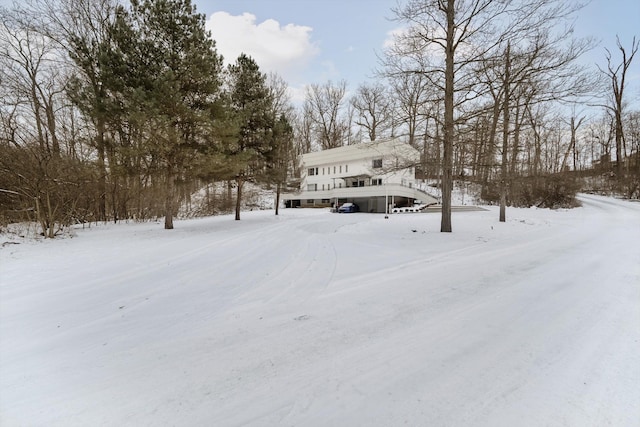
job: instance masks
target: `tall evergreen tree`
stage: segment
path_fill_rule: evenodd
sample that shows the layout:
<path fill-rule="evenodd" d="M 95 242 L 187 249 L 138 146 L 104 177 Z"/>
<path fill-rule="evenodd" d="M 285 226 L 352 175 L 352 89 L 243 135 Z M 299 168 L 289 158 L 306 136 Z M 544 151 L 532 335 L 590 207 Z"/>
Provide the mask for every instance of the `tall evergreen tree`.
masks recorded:
<path fill-rule="evenodd" d="M 269 174 L 268 178 L 271 183 L 275 184 L 276 188 L 275 213 L 278 216 L 279 210 L 280 198 L 283 186 L 286 186 L 290 171 L 292 170 L 291 164 L 293 160 L 294 153 L 293 142 L 293 128 L 287 119 L 285 114 L 281 114 L 277 121 L 275 122 L 273 130 L 273 148 L 269 154 L 267 166 Z"/>
<path fill-rule="evenodd" d="M 172 229 L 177 197 L 175 187 L 176 181 L 184 178 L 190 160 L 206 141 L 205 136 L 211 124 L 212 113 L 221 83 L 222 59 L 216 52 L 215 44 L 205 26 L 205 16 L 197 13 L 190 0 L 131 0 L 131 23 L 138 40 L 135 50 L 129 52 L 136 60 L 132 74 L 138 77 L 135 89 L 145 99 L 146 119 L 150 126 L 147 130 L 152 143 L 154 155 L 158 157 L 162 169 L 164 184 L 164 201 L 165 229 Z M 132 43 L 125 37 L 124 43 Z"/>
<path fill-rule="evenodd" d="M 271 95 L 266 83 L 266 76 L 260 72 L 259 67 L 253 59 L 245 54 L 241 54 L 237 59 L 235 64 L 231 64 L 228 69 L 229 85 L 228 100 L 230 104 L 231 119 L 237 131 L 234 139 L 227 149 L 227 153 L 233 166 L 232 177 L 236 184 L 237 194 L 235 212 L 235 219 L 240 221 L 240 209 L 244 184 L 261 178 L 265 175 L 267 157 L 273 148 L 273 134 L 274 121 L 271 111 Z"/>

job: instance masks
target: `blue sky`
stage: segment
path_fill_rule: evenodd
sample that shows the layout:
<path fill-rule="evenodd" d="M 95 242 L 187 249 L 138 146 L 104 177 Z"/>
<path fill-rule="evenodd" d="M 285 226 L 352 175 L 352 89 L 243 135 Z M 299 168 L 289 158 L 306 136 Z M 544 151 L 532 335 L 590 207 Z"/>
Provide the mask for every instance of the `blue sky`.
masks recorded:
<path fill-rule="evenodd" d="M 376 53 L 380 53 L 391 31 L 398 28 L 399 24 L 390 20 L 396 0 L 192 0 L 200 13 L 207 14 L 207 24 L 217 42 L 219 51 L 232 63 L 242 51 L 254 57 L 264 72 L 275 71 L 288 81 L 295 98 L 301 97 L 306 84 L 346 79 L 350 91 L 370 79 L 378 63 Z M 640 0 L 592 0 L 589 4 L 579 12 L 575 24 L 576 35 L 581 37 L 592 36 L 599 41 L 599 45 L 583 57 L 584 63 L 593 66 L 597 63 L 606 66 L 604 47 L 612 50 L 614 61 L 621 60 L 616 45 L 616 33 L 626 48 L 630 47 L 633 36 L 640 38 Z M 636 105 L 640 104 L 640 52 L 636 57 L 628 77 L 626 97 Z M 12 0 L 0 0 L 1 5 L 10 6 Z"/>
<path fill-rule="evenodd" d="M 218 43 L 219 51 L 231 62 L 238 56 L 240 46 L 252 50 L 247 52 L 254 57 L 264 71 L 276 71 L 284 77 L 292 87 L 300 87 L 306 84 L 345 79 L 353 87 L 370 77 L 376 65 L 376 53 L 380 51 L 389 31 L 397 27 L 397 23 L 388 20 L 396 0 L 195 0 L 198 10 L 209 17 L 208 25 Z M 272 60 L 266 57 L 268 46 L 277 51 Z M 238 17 L 245 13 L 253 15 L 253 23 L 246 14 L 244 20 L 234 19 L 229 16 Z M 289 57 L 285 53 L 300 48 L 299 52 Z M 278 28 L 274 28 L 269 20 L 277 21 Z M 288 39 L 295 47 L 286 45 Z"/>
<path fill-rule="evenodd" d="M 263 71 L 276 71 L 285 78 L 295 93 L 300 94 L 304 84 L 346 80 L 351 90 L 371 78 L 377 63 L 376 52 L 380 53 L 390 31 L 398 28 L 399 24 L 388 19 L 392 17 L 391 8 L 396 5 L 396 0 L 194 0 L 199 12 L 207 14 L 208 25 L 217 41 L 219 51 L 231 62 L 243 51 L 254 57 Z M 604 46 L 612 51 L 614 60 L 620 60 L 616 46 L 616 33 L 626 49 L 630 47 L 633 36 L 640 38 L 640 0 L 594 0 L 579 12 L 575 24 L 576 35 L 581 37 L 592 36 L 600 43 L 583 58 L 584 63 L 605 65 Z M 640 99 L 640 53 L 635 58 L 628 82 L 628 96 Z"/>

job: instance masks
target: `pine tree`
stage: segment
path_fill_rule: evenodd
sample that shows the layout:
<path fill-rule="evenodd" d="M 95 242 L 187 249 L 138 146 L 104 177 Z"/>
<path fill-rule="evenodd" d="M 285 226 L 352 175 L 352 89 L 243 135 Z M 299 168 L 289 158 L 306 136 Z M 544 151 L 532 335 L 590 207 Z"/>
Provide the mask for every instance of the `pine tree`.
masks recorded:
<path fill-rule="evenodd" d="M 211 125 L 215 103 L 221 84 L 222 59 L 217 53 L 209 32 L 205 30 L 205 16 L 197 13 L 190 0 L 131 0 L 131 25 L 138 41 L 123 38 L 124 43 L 135 43 L 134 49 L 123 46 L 134 66 L 128 76 L 135 76 L 129 89 L 143 101 L 152 155 L 156 157 L 162 170 L 164 185 L 164 201 L 165 229 L 172 229 L 177 198 L 176 181 L 184 179 L 191 160 L 207 141 L 206 136 Z"/>
<path fill-rule="evenodd" d="M 267 166 L 269 183 L 275 184 L 276 188 L 275 211 L 276 216 L 279 212 L 279 207 L 282 188 L 286 186 L 292 160 L 293 150 L 293 128 L 283 113 L 275 123 L 273 131 L 273 148 L 268 157 Z"/>
<path fill-rule="evenodd" d="M 235 212 L 235 219 L 240 221 L 240 210 L 243 186 L 247 182 L 254 182 L 264 175 L 266 167 L 266 161 L 273 148 L 273 134 L 274 120 L 270 113 L 271 99 L 266 82 L 266 76 L 260 72 L 259 67 L 253 59 L 245 54 L 240 54 L 235 63 L 228 67 L 229 87 L 228 100 L 230 108 L 231 120 L 236 130 L 235 136 L 227 148 L 227 154 L 233 166 L 231 177 L 235 182 L 237 194 Z"/>

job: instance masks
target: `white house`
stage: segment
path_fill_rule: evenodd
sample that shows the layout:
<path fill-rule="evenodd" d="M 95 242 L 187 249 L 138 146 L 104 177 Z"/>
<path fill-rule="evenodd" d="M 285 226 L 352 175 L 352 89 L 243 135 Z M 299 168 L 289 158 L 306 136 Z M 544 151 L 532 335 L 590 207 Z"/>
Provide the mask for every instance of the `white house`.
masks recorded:
<path fill-rule="evenodd" d="M 418 201 L 424 204 L 438 203 L 435 198 L 416 188 L 415 167 L 420 162 L 420 153 L 414 148 L 398 139 L 388 139 L 368 143 L 364 143 L 304 154 L 301 159 L 302 169 L 299 192 L 285 194 L 283 198 L 287 207 L 320 207 L 337 206 L 346 202 L 353 202 L 359 206 L 361 212 L 388 212 L 387 206 L 410 206 Z"/>

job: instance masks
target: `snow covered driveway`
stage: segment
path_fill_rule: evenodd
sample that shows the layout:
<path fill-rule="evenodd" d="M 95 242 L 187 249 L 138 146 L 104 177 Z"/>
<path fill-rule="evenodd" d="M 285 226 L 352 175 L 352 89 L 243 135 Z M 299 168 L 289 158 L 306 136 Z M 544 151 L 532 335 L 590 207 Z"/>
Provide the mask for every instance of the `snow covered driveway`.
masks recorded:
<path fill-rule="evenodd" d="M 278 218 L 271 212 L 246 212 L 239 223 L 226 216 L 177 222 L 175 231 L 164 231 L 159 224 L 127 224 L 78 230 L 76 238 L 0 247 L 0 426 L 167 426 L 640 426 L 640 204 L 583 195 L 583 208 L 565 211 L 507 209 L 507 223 L 499 224 L 497 210 L 453 213 L 454 233 L 439 233 L 439 214 L 406 214 L 389 218 L 372 214 L 336 215 L 323 210 L 283 210 Z"/>

